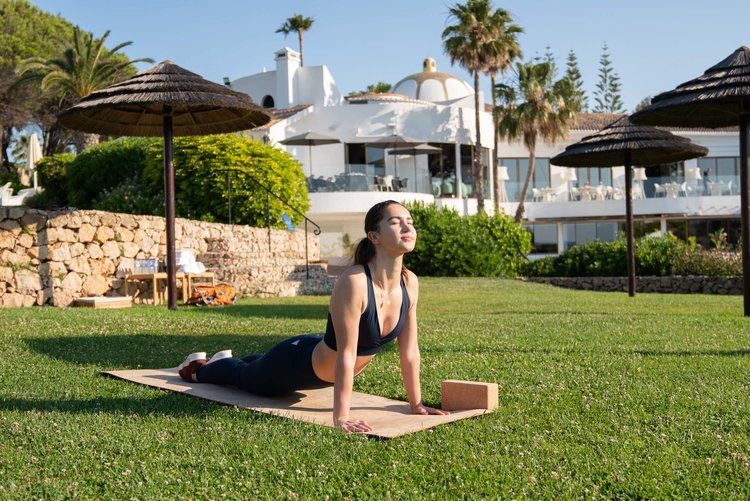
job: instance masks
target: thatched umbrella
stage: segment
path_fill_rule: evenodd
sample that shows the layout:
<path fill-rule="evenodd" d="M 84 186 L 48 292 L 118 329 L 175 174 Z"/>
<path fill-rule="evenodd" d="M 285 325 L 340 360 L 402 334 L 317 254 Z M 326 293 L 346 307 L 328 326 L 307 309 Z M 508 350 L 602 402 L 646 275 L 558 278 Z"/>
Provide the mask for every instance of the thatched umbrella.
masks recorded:
<path fill-rule="evenodd" d="M 177 309 L 175 250 L 175 224 L 174 175 L 172 137 L 224 133 L 253 128 L 265 124 L 270 120 L 270 116 L 254 104 L 248 95 L 232 91 L 225 86 L 208 81 L 196 74 L 188 71 L 168 60 L 137 74 L 129 79 L 93 93 L 59 115 L 59 122 L 66 127 L 90 133 L 127 136 L 164 136 L 164 165 L 169 309 Z"/>
<path fill-rule="evenodd" d="M 627 256 L 628 292 L 630 296 L 635 296 L 635 268 L 632 200 L 632 184 L 633 180 L 632 165 L 652 165 L 675 162 L 706 155 L 709 149 L 693 144 L 690 140 L 653 127 L 633 125 L 627 117 L 623 117 L 594 134 L 583 138 L 582 140 L 567 147 L 565 151 L 550 160 L 552 164 L 570 167 L 625 166 Z"/>
<path fill-rule="evenodd" d="M 280 141 L 281 144 L 288 145 L 308 145 L 308 158 L 310 165 L 310 177 L 312 177 L 312 146 L 342 143 L 339 139 L 308 131 L 308 132 Z"/>
<path fill-rule="evenodd" d="M 740 155 L 740 179 L 742 246 L 744 297 L 744 316 L 750 316 L 750 199 L 749 195 L 750 183 L 750 48 L 743 46 L 736 50 L 729 56 L 707 70 L 699 77 L 679 85 L 675 89 L 658 95 L 652 99 L 652 104 L 631 116 L 632 122 L 653 125 L 719 128 L 739 125 Z"/>

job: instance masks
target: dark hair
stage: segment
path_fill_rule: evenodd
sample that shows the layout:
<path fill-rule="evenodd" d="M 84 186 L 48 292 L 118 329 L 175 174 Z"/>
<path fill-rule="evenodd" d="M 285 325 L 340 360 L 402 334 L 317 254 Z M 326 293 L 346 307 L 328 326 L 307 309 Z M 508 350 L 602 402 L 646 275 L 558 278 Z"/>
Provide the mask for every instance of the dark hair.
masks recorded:
<path fill-rule="evenodd" d="M 355 250 L 353 258 L 355 265 L 359 265 L 366 266 L 374 257 L 376 253 L 376 248 L 366 235 L 371 231 L 377 231 L 379 223 L 384 219 L 386 208 L 393 204 L 402 205 L 398 202 L 393 200 L 387 200 L 378 203 L 369 209 L 365 217 L 364 225 L 365 237 L 359 241 Z M 401 273 L 405 281 L 407 278 L 406 267 L 402 266 Z"/>

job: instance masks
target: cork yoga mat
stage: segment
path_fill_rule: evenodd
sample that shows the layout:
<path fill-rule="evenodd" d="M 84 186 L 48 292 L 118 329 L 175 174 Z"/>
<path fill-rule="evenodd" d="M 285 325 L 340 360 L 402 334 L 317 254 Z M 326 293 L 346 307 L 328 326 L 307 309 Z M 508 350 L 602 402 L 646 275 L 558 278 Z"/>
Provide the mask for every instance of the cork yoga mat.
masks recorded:
<path fill-rule="evenodd" d="M 272 398 L 257 396 L 234 387 L 228 386 L 187 382 L 180 378 L 176 368 L 168 369 L 105 371 L 104 374 L 139 384 L 166 390 L 255 411 L 303 421 L 333 428 L 332 414 L 333 396 L 333 387 L 294 393 L 286 397 Z M 392 438 L 420 431 L 444 424 L 488 413 L 487 409 L 477 409 L 454 411 L 450 414 L 442 416 L 434 415 L 427 416 L 411 414 L 408 403 L 400 401 L 363 393 L 353 392 L 350 415 L 354 419 L 365 419 L 375 429 L 365 435 L 382 438 Z"/>

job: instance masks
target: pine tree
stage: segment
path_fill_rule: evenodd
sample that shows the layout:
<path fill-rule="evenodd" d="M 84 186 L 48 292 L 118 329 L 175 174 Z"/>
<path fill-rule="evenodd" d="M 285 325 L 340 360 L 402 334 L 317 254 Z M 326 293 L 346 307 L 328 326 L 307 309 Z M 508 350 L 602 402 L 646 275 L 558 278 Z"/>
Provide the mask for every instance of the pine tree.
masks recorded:
<path fill-rule="evenodd" d="M 565 77 L 572 81 L 575 91 L 579 98 L 582 104 L 582 110 L 587 111 L 589 110 L 588 96 L 586 94 L 584 88 L 582 76 L 578 66 L 577 57 L 574 51 L 571 49 L 567 57 Z"/>
<path fill-rule="evenodd" d="M 599 79 L 594 93 L 596 106 L 594 108 L 593 112 L 616 113 L 620 113 L 624 111 L 623 105 L 620 94 L 620 77 L 614 72 L 611 62 L 609 58 L 608 47 L 605 42 L 600 60 Z"/>
<path fill-rule="evenodd" d="M 542 61 L 550 64 L 552 71 L 552 75 L 553 81 L 557 76 L 557 67 L 555 57 L 551 50 L 551 46 L 548 44 L 545 48 L 545 52 Z"/>

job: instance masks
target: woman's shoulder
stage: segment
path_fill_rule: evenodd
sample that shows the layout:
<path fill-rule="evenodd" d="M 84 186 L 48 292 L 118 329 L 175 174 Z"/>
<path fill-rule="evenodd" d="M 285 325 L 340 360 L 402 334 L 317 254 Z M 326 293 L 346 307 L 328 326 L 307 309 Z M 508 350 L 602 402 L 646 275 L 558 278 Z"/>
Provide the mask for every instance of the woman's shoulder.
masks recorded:
<path fill-rule="evenodd" d="M 344 270 L 337 281 L 336 286 L 342 285 L 353 286 L 357 286 L 366 283 L 366 274 L 363 265 L 352 265 Z"/>

